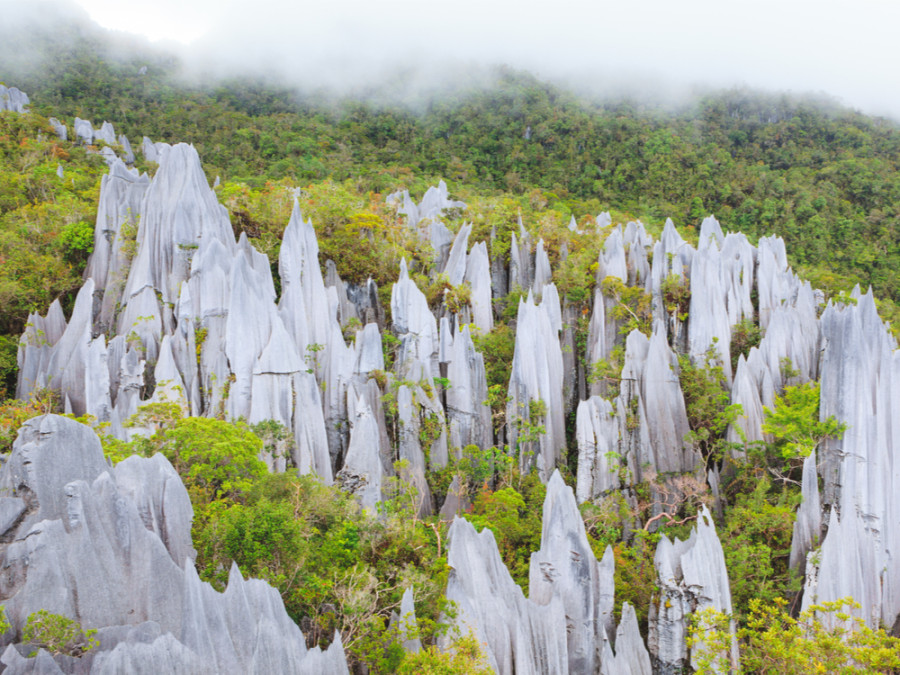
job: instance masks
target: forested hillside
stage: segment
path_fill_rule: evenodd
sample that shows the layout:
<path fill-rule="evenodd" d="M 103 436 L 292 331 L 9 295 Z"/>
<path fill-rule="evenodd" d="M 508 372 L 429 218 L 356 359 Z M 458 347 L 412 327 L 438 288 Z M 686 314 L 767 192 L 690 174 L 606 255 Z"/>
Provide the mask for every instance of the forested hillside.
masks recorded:
<path fill-rule="evenodd" d="M 122 37 L 113 44 L 105 33 L 88 25 L 69 23 L 16 32 L 7 42 L 6 51 L 19 56 L 0 71 L 0 77 L 31 94 L 35 113 L 112 121 L 134 141 L 142 134 L 160 141 L 190 140 L 199 150 L 208 174 L 255 188 L 288 177 L 294 184 L 351 179 L 358 194 L 406 188 L 419 193 L 439 178 L 447 179 L 453 193 L 526 195 L 538 190 L 578 217 L 613 207 L 658 225 L 669 216 L 680 226 L 695 226 L 711 212 L 728 227 L 756 237 L 776 232 L 785 238 L 792 260 L 817 281 L 829 271 L 874 287 L 879 296 L 897 298 L 900 261 L 897 204 L 900 194 L 900 131 L 894 122 L 871 118 L 825 101 L 752 91 L 717 91 L 675 109 L 651 109 L 636 101 L 592 102 L 521 72 L 498 69 L 491 86 L 468 89 L 458 83 L 414 108 L 319 97 L 282 86 L 240 81 L 182 84 L 178 60 L 145 47 L 131 51 Z M 822 278 L 826 286 L 850 283 Z"/>
<path fill-rule="evenodd" d="M 335 644 L 356 672 L 485 672 L 485 643 L 447 634 L 459 611 L 448 588 L 478 567 L 451 561 L 448 538 L 454 513 L 495 534 L 498 569 L 508 569 L 507 598 L 528 590 L 507 622 L 523 621 L 542 589 L 539 569 L 561 563 L 548 542 L 565 531 L 583 545 L 572 564 L 601 565 L 610 604 L 603 619 L 665 667 L 685 661 L 699 629 L 686 615 L 711 622 L 690 665 L 708 673 L 740 638 L 746 673 L 860 666 L 879 673 L 898 667 L 897 643 L 877 628 L 897 603 L 869 595 L 852 640 L 826 620 L 848 604 L 831 597 L 838 553 L 872 543 L 848 515 L 860 496 L 835 479 L 848 427 L 870 481 L 888 480 L 891 390 L 891 338 L 878 320 L 900 318 L 900 126 L 823 101 L 748 90 L 713 92 L 676 108 L 650 107 L 638 101 L 595 101 L 513 69 L 496 69 L 489 85 L 454 86 L 424 101 L 353 100 L 270 82 L 203 80 L 165 53 L 70 18 L 0 35 L 0 81 L 29 93 L 30 113 L 0 112 L 0 452 L 9 452 L 21 424 L 34 414 L 67 411 L 100 433 L 103 451 L 124 482 L 123 457 L 163 455 L 184 484 L 194 515 L 177 521 L 190 530 L 199 578 L 224 589 L 232 565 L 273 585 L 310 646 Z M 659 561 L 688 554 L 668 541 L 698 541 L 707 586 L 724 577 L 731 616 L 701 614 L 687 582 L 664 587 Z M 138 149 L 144 136 L 166 144 L 159 165 L 138 150 L 134 171 L 115 159 L 109 174 L 100 150 L 126 155 L 122 145 L 74 140 L 74 117 L 109 122 Z M 406 589 L 414 589 L 421 653 L 410 653 L 392 613 L 407 606 Z M 382 474 L 373 504 L 365 503 L 355 472 L 372 446 Z M 866 509 L 873 522 L 893 517 L 890 485 L 879 485 Z M 822 504 L 842 513 L 844 528 L 820 523 L 816 452 L 822 460 Z M 138 233 L 141 218 L 162 232 L 180 217 L 186 240 Z M 651 642 L 654 631 L 682 631 L 675 657 Z M 808 555 L 816 572 L 807 579 L 831 604 L 800 595 Z M 547 365 L 547 393 L 526 381 L 532 361 Z M 56 386 L 16 385 L 22 332 L 23 372 Z M 549 633 L 568 639 L 566 625 L 539 609 Z M 880 565 L 896 562 L 879 548 L 861 575 Z M 99 363 L 96 389 L 76 380 Z M 59 419 L 48 423 L 61 438 L 76 434 Z M 68 126 L 69 140 L 58 138 L 51 116 Z M 667 625 L 672 600 L 687 608 Z M 277 420 L 274 390 L 288 402 Z M 877 297 L 849 294 L 857 282 Z"/>

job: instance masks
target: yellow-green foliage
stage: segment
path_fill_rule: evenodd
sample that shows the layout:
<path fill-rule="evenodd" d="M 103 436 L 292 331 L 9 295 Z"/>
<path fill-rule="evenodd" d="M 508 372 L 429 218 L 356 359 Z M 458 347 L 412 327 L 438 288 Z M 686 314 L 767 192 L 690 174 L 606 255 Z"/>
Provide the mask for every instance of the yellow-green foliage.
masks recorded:
<path fill-rule="evenodd" d="M 534 471 L 518 478 L 516 486 L 506 485 L 493 492 L 487 489 L 482 490 L 474 500 L 471 514 L 467 516 L 477 530 L 489 527 L 495 536 L 501 556 L 512 577 L 523 589 L 527 588 L 531 553 L 540 549 L 541 529 L 541 515 L 546 489 Z"/>
<path fill-rule="evenodd" d="M 680 373 L 679 379 L 685 402 L 688 420 L 691 431 L 689 439 L 696 445 L 705 459 L 714 456 L 718 458 L 724 447 L 724 435 L 728 427 L 741 412 L 741 405 L 731 404 L 723 369 L 714 344 L 709 348 L 701 361 L 695 364 L 686 355 L 679 358 Z"/>
<path fill-rule="evenodd" d="M 442 652 L 433 647 L 429 647 L 417 653 L 410 653 L 405 655 L 396 672 L 400 675 L 490 675 L 493 671 L 484 652 L 483 646 L 471 633 L 452 641 L 447 651 Z"/>
<path fill-rule="evenodd" d="M 783 599 L 768 601 L 752 598 L 748 615 L 737 631 L 740 647 L 740 667 L 737 672 L 770 675 L 808 675 L 818 673 L 847 673 L 858 674 L 895 673 L 900 667 L 900 639 L 888 636 L 883 629 L 872 629 L 852 613 L 861 606 L 851 599 L 845 598 L 838 601 L 812 605 L 795 618 L 791 616 Z M 726 655 L 732 640 L 728 617 L 712 608 L 707 608 L 694 616 L 688 640 L 698 661 L 697 674 L 702 675 L 727 671 Z"/>
<path fill-rule="evenodd" d="M 755 485 L 750 493 L 738 493 L 734 498 L 734 504 L 726 510 L 724 527 L 720 526 L 719 530 L 730 580 L 733 605 L 738 616 L 746 615 L 753 598 L 767 603 L 799 591 L 799 579 L 788 567 L 796 508 L 800 498 L 799 491 L 788 487 L 776 490 L 769 475 L 762 473 L 747 482 Z"/>
<path fill-rule="evenodd" d="M 93 225 L 96 215 L 100 178 L 105 171 L 105 165 L 99 156 L 86 154 L 85 150 L 57 140 L 46 119 L 38 115 L 0 112 L 0 308 L 0 378 L 0 389 L 13 390 L 16 366 L 10 359 L 12 343 L 23 330 L 28 313 L 36 309 L 44 311 L 57 296 L 64 296 L 64 305 L 69 305 L 81 283 L 81 274 L 93 244 Z M 57 165 L 63 165 L 64 179 L 57 176 Z"/>
<path fill-rule="evenodd" d="M 28 616 L 22 637 L 23 642 L 37 648 L 42 648 L 55 655 L 59 654 L 76 657 L 99 646 L 99 640 L 94 637 L 97 633 L 96 629 L 83 630 L 77 622 L 65 616 L 50 613 L 46 610 L 42 609 Z"/>
<path fill-rule="evenodd" d="M 664 280 L 661 286 L 662 298 L 668 313 L 676 315 L 679 321 L 685 321 L 688 315 L 690 304 L 691 291 L 689 282 L 681 276 L 676 274 L 669 274 Z"/>
<path fill-rule="evenodd" d="M 776 454 L 786 462 L 801 460 L 809 455 L 822 439 L 840 436 L 847 427 L 831 416 L 826 420 L 819 422 L 820 383 L 810 382 L 802 385 L 785 387 L 783 394 L 776 396 L 774 409 L 764 408 L 763 430 L 774 437 Z"/>
<path fill-rule="evenodd" d="M 648 336 L 652 333 L 651 297 L 639 287 L 630 287 L 616 277 L 606 277 L 601 284 L 603 295 L 615 302 L 609 314 L 619 323 L 619 333 L 626 336 L 634 330 L 638 330 Z"/>

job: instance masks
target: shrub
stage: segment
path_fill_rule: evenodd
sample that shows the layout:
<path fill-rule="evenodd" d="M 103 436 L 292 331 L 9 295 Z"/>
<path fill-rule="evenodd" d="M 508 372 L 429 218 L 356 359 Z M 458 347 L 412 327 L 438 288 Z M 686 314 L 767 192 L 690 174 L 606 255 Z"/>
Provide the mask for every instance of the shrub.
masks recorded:
<path fill-rule="evenodd" d="M 610 315 L 620 324 L 619 333 L 626 336 L 634 330 L 638 330 L 648 336 L 652 334 L 652 323 L 651 296 L 638 287 L 630 287 L 616 277 L 606 277 L 601 284 L 602 294 L 616 303 L 610 311 Z"/>
<path fill-rule="evenodd" d="M 43 609 L 29 615 L 23 631 L 23 641 L 36 647 L 45 649 L 52 654 L 64 654 L 70 656 L 77 657 L 99 645 L 99 641 L 93 637 L 97 632 L 95 628 L 84 632 L 78 623 L 67 617 L 51 613 Z"/>
<path fill-rule="evenodd" d="M 809 455 L 819 442 L 827 438 L 840 436 L 846 428 L 845 424 L 840 423 L 832 416 L 823 421 L 819 421 L 820 385 L 817 381 L 796 386 L 786 386 L 782 395 L 776 396 L 774 409 L 764 408 L 763 431 L 774 436 L 774 448 L 776 456 L 785 463 L 796 463 Z"/>
<path fill-rule="evenodd" d="M 668 313 L 676 315 L 679 321 L 685 321 L 688 316 L 690 305 L 691 292 L 689 283 L 682 276 L 672 273 L 665 278 L 661 286 L 662 298 Z"/>
<path fill-rule="evenodd" d="M 695 365 L 688 356 L 679 356 L 680 372 L 679 379 L 684 397 L 690 430 L 689 440 L 695 444 L 705 459 L 715 461 L 719 459 L 724 447 L 724 434 L 728 427 L 741 413 L 741 405 L 730 405 L 730 396 L 726 389 L 727 383 L 714 343 L 707 351 L 702 361 Z"/>
<path fill-rule="evenodd" d="M 848 598 L 811 606 L 794 619 L 787 610 L 785 599 L 766 601 L 756 598 L 750 601 L 750 612 L 737 634 L 740 644 L 740 672 L 779 675 L 806 675 L 810 673 L 895 673 L 900 666 L 900 638 L 888 636 L 883 629 L 872 629 L 850 612 L 859 608 L 859 604 Z M 733 639 L 729 628 L 730 618 L 711 607 L 695 614 L 689 630 L 688 643 L 695 652 L 698 675 L 728 671 L 725 658 Z"/>
<path fill-rule="evenodd" d="M 751 348 L 758 346 L 761 340 L 762 334 L 761 330 L 751 319 L 745 318 L 732 327 L 730 349 L 732 371 L 736 370 L 740 354 L 741 355 L 747 356 Z"/>

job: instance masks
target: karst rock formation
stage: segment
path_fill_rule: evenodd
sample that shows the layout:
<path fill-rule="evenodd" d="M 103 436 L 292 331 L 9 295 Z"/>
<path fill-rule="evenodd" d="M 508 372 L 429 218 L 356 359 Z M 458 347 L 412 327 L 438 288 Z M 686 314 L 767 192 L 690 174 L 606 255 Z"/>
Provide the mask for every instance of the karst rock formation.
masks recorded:
<path fill-rule="evenodd" d="M 632 606 L 625 604 L 616 626 L 612 550 L 598 558 L 590 548 L 578 506 L 617 491 L 633 500 L 633 488 L 649 476 L 688 476 L 717 490 L 717 475 L 692 444 L 677 357 L 718 358 L 740 414 L 727 433 L 730 440 L 763 441 L 763 411 L 789 383 L 821 382 L 821 419 L 833 416 L 847 427 L 842 436 L 825 441 L 803 464 L 803 502 L 797 512 L 790 564 L 805 574 L 804 605 L 853 596 L 867 624 L 895 626 L 900 609 L 900 352 L 869 294 L 856 289 L 849 301 L 823 303 L 821 295 L 791 271 L 782 239 L 763 237 L 755 246 L 741 233 L 725 232 L 712 216 L 702 221 L 697 247 L 683 239 L 669 220 L 656 241 L 639 222 L 614 226 L 606 213 L 583 236 L 604 237 L 585 345 L 573 339 L 576 318 L 557 288 L 547 246 L 520 221 L 505 256 L 489 256 L 492 242 L 474 240 L 471 224 L 452 232 L 447 213 L 466 213 L 442 182 L 416 203 L 406 191 L 387 197 L 434 255 L 434 267 L 421 272 L 470 286 L 470 302 L 456 314 L 432 308 L 405 261 L 398 262 L 387 321 L 375 283 L 343 283 L 338 262 L 320 260 L 315 227 L 294 203 L 276 269 L 245 235 L 236 236 L 192 146 L 142 141 L 137 150 L 159 167 L 152 177 L 134 170 L 131 145 L 111 127 L 76 119 L 72 128 L 52 119 L 58 137 L 101 146 L 110 170 L 102 181 L 93 254 L 70 317 L 57 302 L 30 317 L 19 347 L 19 399 L 45 387 L 58 393 L 68 413 L 95 417 L 120 439 L 147 432 L 128 423 L 146 402 L 174 402 L 187 415 L 279 422 L 294 435 L 289 457 L 269 468 L 316 474 L 327 484 L 337 483 L 373 511 L 385 496 L 398 459 L 420 495 L 419 514 L 451 518 L 447 597 L 458 605 L 455 622 L 483 642 L 491 666 L 501 673 L 675 673 L 693 664 L 686 638 L 691 614 L 708 607 L 731 612 L 730 585 L 713 517 L 704 507 L 686 540 L 661 538 L 654 556 L 660 596 L 650 610 L 648 641 L 643 641 Z M 133 457 L 110 469 L 92 432 L 74 421 L 51 415 L 28 421 L 0 473 L 2 597 L 16 633 L 29 613 L 43 607 L 100 629 L 101 646 L 77 672 L 347 672 L 339 638 L 326 652 L 308 649 L 273 588 L 233 571 L 225 594 L 199 581 L 192 564 L 190 501 L 177 475 L 165 459 Z M 536 469 L 547 488 L 540 550 L 532 552 L 528 597 L 510 577 L 489 529 L 479 533 L 465 518 L 465 500 L 452 485 L 443 503 L 433 501 L 427 473 L 460 457 L 464 448 L 507 444 L 522 470 Z M 504 428 L 493 428 L 483 356 L 472 338 L 489 333 L 497 320 L 496 301 L 520 290 Z M 651 330 L 625 333 L 614 295 L 619 287 L 641 289 L 651 300 Z M 28 658 L 12 642 L 0 659 L 9 672 L 76 672 L 74 662 L 44 653 Z M 732 328 L 744 319 L 757 320 L 764 337 L 731 367 Z M 621 354 L 619 386 L 589 378 L 589 369 Z M 1 87 L 0 106 L 23 113 L 27 95 Z M 556 471 L 571 448 L 578 458 L 572 490 Z M 673 282 L 689 290 L 689 306 L 672 309 L 665 291 Z M 383 397 L 393 391 L 400 432 L 389 431 Z M 398 344 L 392 368 L 386 370 L 382 343 L 389 332 Z M 407 593 L 401 613 L 414 619 L 414 595 Z M 654 514 L 665 508 L 664 495 L 654 495 Z M 351 317 L 360 322 L 354 336 L 345 330 Z M 738 663 L 737 642 L 726 657 Z"/>

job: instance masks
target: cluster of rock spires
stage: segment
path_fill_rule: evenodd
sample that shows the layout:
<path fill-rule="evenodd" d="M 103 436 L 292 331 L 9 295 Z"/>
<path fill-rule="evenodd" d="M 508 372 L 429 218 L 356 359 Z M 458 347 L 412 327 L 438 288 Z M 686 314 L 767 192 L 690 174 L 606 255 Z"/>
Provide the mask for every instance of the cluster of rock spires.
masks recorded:
<path fill-rule="evenodd" d="M 176 471 L 161 454 L 149 459 L 133 456 L 110 468 L 105 461 L 99 440 L 90 428 L 65 417 L 49 415 L 32 419 L 24 425 L 0 474 L 2 528 L 0 589 L 11 628 L 4 640 L 7 645 L 0 658 L 6 673 L 264 673 L 291 672 L 315 674 L 349 673 L 339 635 L 327 650 L 307 649 L 302 633 L 287 614 L 278 591 L 261 580 L 245 580 L 233 565 L 225 593 L 219 593 L 197 576 L 190 534 L 193 513 L 188 495 Z M 83 629 L 97 629 L 98 647 L 78 657 L 51 654 L 42 649 L 30 657 L 31 647 L 20 642 L 27 616 L 40 609 L 77 619 Z"/>
<path fill-rule="evenodd" d="M 374 283 L 345 285 L 331 260 L 322 275 L 315 232 L 296 205 L 284 235 L 278 268 L 280 296 L 268 261 L 243 234 L 236 242 L 226 213 L 207 182 L 193 147 L 142 141 L 141 152 L 160 167 L 152 178 L 127 166 L 133 159 L 127 137 L 116 138 L 112 125 L 75 120 L 75 137 L 90 145 L 103 140 L 110 169 L 102 184 L 94 252 L 69 321 L 56 301 L 44 316 L 33 314 L 20 344 L 18 398 L 46 386 L 61 394 L 68 412 L 93 415 L 121 439 L 145 431 L 126 424 L 143 403 L 177 402 L 187 414 L 277 421 L 294 433 L 290 458 L 267 456 L 271 470 L 295 469 L 340 484 L 369 508 L 382 500 L 397 459 L 420 492 L 420 513 L 452 518 L 463 506 L 452 488 L 444 505 L 433 504 L 426 470 L 443 467 L 465 447 L 509 443 L 524 470 L 535 467 L 548 486 L 542 547 L 533 557 L 528 600 L 503 568 L 491 532 L 478 533 L 462 518 L 452 525 L 448 595 L 461 606 L 459 622 L 488 645 L 488 656 L 498 672 L 652 672 L 676 672 L 692 663 L 684 638 L 689 614 L 710 605 L 728 613 L 732 607 L 722 551 L 710 515 L 704 511 L 687 542 L 662 540 L 655 556 L 662 598 L 651 610 L 650 639 L 644 647 L 632 609 L 625 607 L 617 631 L 612 622 L 612 557 L 596 560 L 588 545 L 575 502 L 595 501 L 619 489 L 632 500 L 631 488 L 653 476 L 691 475 L 717 489 L 718 475 L 686 440 L 689 428 L 676 355 L 719 358 L 741 414 L 727 434 L 730 440 L 764 441 L 763 412 L 785 385 L 821 380 L 821 419 L 832 415 L 848 426 L 842 438 L 826 441 L 803 465 L 803 502 L 797 514 L 790 564 L 806 569 L 805 605 L 853 595 L 869 625 L 894 625 L 900 612 L 899 540 L 900 432 L 891 414 L 900 404 L 900 356 L 869 295 L 855 291 L 850 302 L 823 307 L 822 296 L 791 272 L 781 238 L 763 238 L 754 247 L 743 234 L 724 233 L 715 218 L 704 219 L 696 248 L 681 238 L 670 220 L 656 242 L 639 222 L 613 228 L 608 213 L 597 217 L 596 228 L 607 236 L 597 263 L 597 278 L 643 289 L 652 299 L 653 332 L 622 335 L 614 287 L 597 283 L 584 355 L 575 352 L 576 313 L 558 293 L 544 241 L 534 243 L 523 223 L 511 238 L 509 260 L 489 257 L 487 242 L 470 243 L 471 225 L 452 233 L 442 220 L 448 210 L 464 210 L 441 183 L 416 204 L 406 192 L 388 197 L 434 252 L 435 268 L 454 286 L 468 282 L 472 301 L 456 315 L 434 315 L 403 261 L 392 289 L 389 326 Z M 494 302 L 518 288 L 526 295 L 519 305 L 505 428 L 494 438 L 483 359 L 471 338 L 494 327 Z M 65 480 L 84 480 L 65 497 L 87 514 L 97 500 L 122 490 L 126 464 Z M 206 660 L 206 647 L 156 618 L 156 632 L 122 633 L 111 648 L 151 653 L 156 641 L 174 641 Z M 565 418 L 574 413 L 578 462 L 575 494 L 553 473 L 567 447 Z M 731 368 L 730 342 L 734 325 L 756 316 L 765 336 Z M 586 367 L 608 359 L 618 347 L 624 355 L 618 392 L 590 379 Z M 187 545 L 149 527 L 165 545 L 181 579 L 192 578 L 183 558 Z M 392 372 L 386 374 L 381 335 L 389 329 L 400 342 Z M 671 308 L 665 293 L 674 281 L 690 290 L 690 308 Z M 220 602 L 192 581 L 181 581 L 187 598 L 210 607 Z M 25 505 L 7 501 L 7 521 L 23 536 Z M 389 429 L 382 395 L 395 391 L 398 429 Z M 57 535 L 73 530 L 74 506 L 58 517 Z M 0 102 L 19 111 L 28 100 L 0 89 Z M 343 331 L 352 317 L 363 325 L 348 343 Z M 283 658 L 326 659 L 325 655 L 297 653 Z M 654 495 L 653 514 L 664 509 L 661 496 Z M 230 648 L 246 664 L 245 645 Z M 68 127 L 50 120 L 62 139 Z"/>
<path fill-rule="evenodd" d="M 451 568 L 446 597 L 457 604 L 456 628 L 459 634 L 470 632 L 483 644 L 491 667 L 498 673 L 639 673 L 682 673 L 691 662 L 685 640 L 691 613 L 710 607 L 730 614 L 732 607 L 724 555 L 708 510 L 702 509 L 697 526 L 687 541 L 660 539 L 655 558 L 661 592 L 657 604 L 651 607 L 648 645 L 643 642 L 633 608 L 624 602 L 618 629 L 614 625 L 614 555 L 610 546 L 598 562 L 591 549 L 573 491 L 555 471 L 548 482 L 543 511 L 541 549 L 531 555 L 528 599 L 510 576 L 501 559 L 492 532 L 486 529 L 479 533 L 463 518 L 456 518 L 451 526 L 448 562 Z M 729 656 L 736 667 L 738 660 L 736 642 Z"/>

